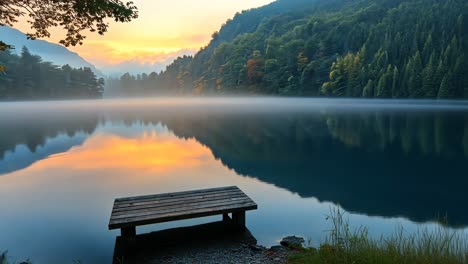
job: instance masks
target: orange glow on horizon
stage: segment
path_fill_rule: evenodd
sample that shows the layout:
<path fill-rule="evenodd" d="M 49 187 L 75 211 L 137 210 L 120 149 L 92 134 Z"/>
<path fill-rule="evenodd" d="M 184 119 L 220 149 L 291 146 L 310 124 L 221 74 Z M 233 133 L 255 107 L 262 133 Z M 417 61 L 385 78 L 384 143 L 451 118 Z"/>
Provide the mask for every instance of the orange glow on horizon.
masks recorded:
<path fill-rule="evenodd" d="M 65 153 L 54 155 L 34 165 L 35 169 L 50 168 L 58 167 L 73 170 L 106 170 L 110 169 L 120 171 L 151 171 L 157 173 L 166 172 L 181 169 L 189 169 L 201 166 L 208 160 L 214 159 L 210 150 L 193 139 L 180 139 L 172 134 L 159 134 L 154 131 L 145 133 L 139 137 L 135 138 L 127 138 L 119 136 L 106 134 L 97 134 L 89 139 L 81 146 L 75 147 Z"/>
<path fill-rule="evenodd" d="M 52 186 L 64 184 L 70 187 L 66 190 L 60 190 L 59 192 L 83 194 L 97 190 L 101 193 L 107 193 L 110 189 L 113 197 L 118 197 L 191 189 L 194 185 L 200 188 L 224 186 L 227 177 L 233 181 L 241 180 L 235 172 L 224 165 L 220 160 L 216 159 L 210 149 L 193 138 L 180 138 L 169 130 L 145 126 L 140 133 L 136 134 L 118 125 L 117 130 L 123 131 L 124 135 L 130 132 L 130 136 L 125 136 L 111 132 L 101 131 L 92 134 L 80 145 L 75 146 L 65 152 L 52 155 L 48 157 L 37 161 L 27 167 L 1 176 L 0 193 L 3 187 L 10 190 L 11 186 L 15 186 L 27 193 L 33 193 L 38 190 L 46 192 Z"/>
<path fill-rule="evenodd" d="M 93 33 L 84 33 L 87 37 L 82 46 L 68 47 L 73 51 L 78 53 L 87 60 L 99 67 L 103 67 L 129 61 L 137 61 L 141 63 L 154 63 L 165 59 L 169 54 L 186 51 L 196 51 L 209 43 L 212 33 L 219 30 L 222 24 L 234 16 L 236 12 L 265 5 L 274 0 L 200 0 L 196 1 L 190 0 L 169 1 L 165 0 L 134 0 L 135 4 L 139 10 L 139 18 L 128 23 L 117 23 L 109 20 L 109 31 L 103 36 Z M 64 31 L 60 29 L 51 29 L 52 37 L 45 40 L 56 43 L 65 36 Z M 26 22 L 28 18 L 24 18 L 14 27 L 24 32 L 30 32 L 30 25 Z"/>

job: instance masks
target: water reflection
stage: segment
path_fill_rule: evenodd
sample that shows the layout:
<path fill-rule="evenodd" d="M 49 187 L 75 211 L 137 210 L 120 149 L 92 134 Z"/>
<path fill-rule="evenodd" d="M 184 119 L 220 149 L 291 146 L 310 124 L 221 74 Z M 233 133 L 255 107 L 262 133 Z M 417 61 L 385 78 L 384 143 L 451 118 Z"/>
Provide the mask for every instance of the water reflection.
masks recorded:
<path fill-rule="evenodd" d="M 423 223 L 434 220 L 437 214 L 448 214 L 451 227 L 464 227 L 468 225 L 468 216 L 458 205 L 468 203 L 465 193 L 468 152 L 468 110 L 458 102 L 453 105 L 429 104 L 388 105 L 380 109 L 371 104 L 343 100 L 319 102 L 313 100 L 283 101 L 210 101 L 205 104 L 199 101 L 182 102 L 175 101 L 129 101 L 61 103 L 57 106 L 12 104 L 0 106 L 0 209 L 2 216 L 0 223 L 0 246 L 22 256 L 33 256 L 37 259 L 50 260 L 50 253 L 60 249 L 59 259 L 86 259 L 98 263 L 99 257 L 107 261 L 111 255 L 115 232 L 109 232 L 106 228 L 113 198 L 117 197 L 230 185 L 238 185 L 259 204 L 259 210 L 248 216 L 249 227 L 261 244 L 272 244 L 283 235 L 302 234 L 318 243 L 326 228 L 323 217 L 331 203 L 341 205 L 352 213 L 352 220 L 372 228 L 378 233 L 392 231 L 396 223 L 402 223 L 409 231 L 418 225 L 405 219 Z M 142 228 L 141 232 L 178 225 L 177 223 Z M 205 220 L 183 222 L 190 224 Z"/>
<path fill-rule="evenodd" d="M 24 144 L 19 144 L 15 146 L 13 150 L 9 150 L 4 152 L 2 159 L 0 159 L 0 175 L 16 171 L 27 167 L 37 161 L 44 159 L 53 154 L 58 153 L 62 153 L 67 151 L 74 146 L 82 144 L 88 135 L 84 133 L 78 133 L 71 136 L 60 134 L 55 137 L 46 139 L 43 144 L 36 145 L 32 148 Z"/>
<path fill-rule="evenodd" d="M 468 115 L 464 112 L 452 113 L 432 111 L 408 114 L 376 111 L 378 112 L 364 113 L 355 116 L 351 115 L 338 115 L 333 113 L 326 115 L 326 120 L 329 130 L 333 137 L 339 140 L 348 146 L 362 148 L 370 151 L 379 152 L 383 152 L 393 147 L 397 147 L 399 151 L 407 155 L 431 155 L 449 158 L 460 156 L 468 157 Z"/>
<path fill-rule="evenodd" d="M 22 169 L 39 160 L 46 158 L 50 155 L 67 151 L 73 146 L 81 144 L 89 134 L 92 134 L 98 123 L 98 117 L 96 113 L 71 111 L 62 112 L 58 110 L 36 111 L 36 108 L 29 108 L 26 104 L 22 104 L 6 103 L 0 106 L 0 175 Z"/>
<path fill-rule="evenodd" d="M 159 173 L 170 172 L 177 169 L 181 169 L 182 164 L 184 169 L 198 169 L 211 157 L 211 153 L 208 148 L 202 146 L 193 139 L 180 139 L 164 130 L 160 134 L 155 130 L 147 130 L 138 135 L 133 138 L 128 138 L 112 134 L 99 132 L 89 139 L 82 145 L 74 148 L 66 153 L 52 156 L 38 165 L 45 167 L 58 166 L 64 169 L 67 168 L 74 170 L 106 170 L 111 169 L 122 170 L 128 173 L 134 173 L 143 170 L 150 170 Z"/>
<path fill-rule="evenodd" d="M 223 163 L 240 174 L 249 175 L 297 193 L 303 197 L 312 197 L 342 205 L 348 210 L 367 214 L 392 217 L 403 216 L 421 222 L 432 220 L 438 216 L 448 214 L 451 224 L 456 226 L 468 224 L 468 215 L 459 209 L 459 205 L 468 202 L 468 198 L 463 195 L 466 184 L 467 159 L 461 142 L 466 138 L 466 115 L 461 113 L 429 114 L 406 114 L 378 113 L 382 117 L 376 118 L 374 113 L 349 114 L 340 112 L 328 113 L 322 114 L 298 113 L 294 115 L 266 115 L 243 117 L 241 121 L 236 117 L 211 117 L 207 123 L 199 122 L 196 129 L 191 129 L 188 133 L 210 148 Z M 175 125 L 169 125 L 178 134 L 188 136 L 187 131 Z M 424 123 L 434 124 L 425 130 Z"/>

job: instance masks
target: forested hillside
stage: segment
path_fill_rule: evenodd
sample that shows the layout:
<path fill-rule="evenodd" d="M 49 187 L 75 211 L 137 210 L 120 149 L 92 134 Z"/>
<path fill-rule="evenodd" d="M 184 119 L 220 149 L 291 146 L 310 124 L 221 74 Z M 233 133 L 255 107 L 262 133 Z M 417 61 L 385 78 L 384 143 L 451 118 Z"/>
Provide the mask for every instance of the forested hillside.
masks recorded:
<path fill-rule="evenodd" d="M 28 39 L 27 35 L 16 29 L 6 26 L 0 26 L 0 32 L 1 40 L 16 48 L 10 50 L 12 54 L 20 55 L 22 47 L 26 47 L 30 53 L 41 57 L 43 61 L 49 61 L 59 66 L 67 65 L 67 64 L 74 68 L 88 67 L 99 77 L 104 77 L 104 74 L 92 64 L 85 60 L 78 54 L 69 50 L 65 46 L 38 39 Z"/>
<path fill-rule="evenodd" d="M 20 56 L 13 54 L 9 51 L 4 51 L 0 52 L 0 65 L 4 68 L 0 73 L 0 100 L 25 100 L 48 99 L 102 98 L 104 80 L 95 78 L 97 77 L 90 68 L 86 67 L 76 69 L 66 65 L 60 67 L 55 65 L 50 62 L 43 62 L 41 57 L 31 54 L 26 47 L 22 48 Z"/>
<path fill-rule="evenodd" d="M 468 98 L 468 61 L 466 56 L 468 37 L 468 2 L 464 0 L 332 0 L 279 0 L 269 5 L 240 13 L 223 25 L 219 32 L 214 33 L 211 42 L 193 57 L 178 58 L 164 72 L 134 76 L 127 74 L 112 82 L 129 95 L 158 93 L 169 94 L 257 94 L 311 96 L 406 98 Z"/>

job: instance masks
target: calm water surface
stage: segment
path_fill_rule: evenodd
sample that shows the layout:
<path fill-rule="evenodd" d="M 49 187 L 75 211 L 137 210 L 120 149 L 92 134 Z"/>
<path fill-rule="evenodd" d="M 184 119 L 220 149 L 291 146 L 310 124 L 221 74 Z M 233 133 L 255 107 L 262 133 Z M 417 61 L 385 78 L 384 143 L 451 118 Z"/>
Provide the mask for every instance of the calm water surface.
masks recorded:
<path fill-rule="evenodd" d="M 117 231 L 108 231 L 107 226 L 114 197 L 120 197 L 232 185 L 237 185 L 258 203 L 260 209 L 247 213 L 247 225 L 260 244 L 268 246 L 275 244 L 286 235 L 301 235 L 316 244 L 323 240 L 329 225 L 325 217 L 335 205 L 339 205 L 348 212 L 352 226 L 368 226 L 372 235 L 390 234 L 400 225 L 409 233 L 421 228 L 435 228 L 438 216 L 448 215 L 450 227 L 468 233 L 468 212 L 462 208 L 468 201 L 466 190 L 468 180 L 468 102 L 332 100 L 326 99 L 256 99 L 172 99 L 15 103 L 0 103 L 0 251 L 7 250 L 14 261 L 29 258 L 36 263 L 72 263 L 74 259 L 87 263 L 111 263 Z M 220 216 L 141 227 L 137 229 L 138 233 L 219 220 Z"/>

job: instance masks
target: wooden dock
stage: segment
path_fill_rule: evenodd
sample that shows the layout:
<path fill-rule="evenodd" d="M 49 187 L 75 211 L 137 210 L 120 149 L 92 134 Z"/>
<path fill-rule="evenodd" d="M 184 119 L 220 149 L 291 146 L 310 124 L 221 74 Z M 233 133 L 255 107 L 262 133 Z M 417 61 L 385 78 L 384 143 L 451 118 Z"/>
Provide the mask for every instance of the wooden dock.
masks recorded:
<path fill-rule="evenodd" d="M 223 221 L 230 221 L 241 228 L 245 228 L 245 212 L 249 210 L 253 210 L 257 209 L 258 205 L 236 186 L 189 191 L 123 198 L 115 199 L 113 208 L 109 224 L 109 229 L 121 229 L 122 237 L 130 241 L 135 239 L 136 235 L 136 226 L 166 222 L 201 217 L 216 215 L 223 215 Z M 232 220 L 228 214 L 232 212 Z"/>

